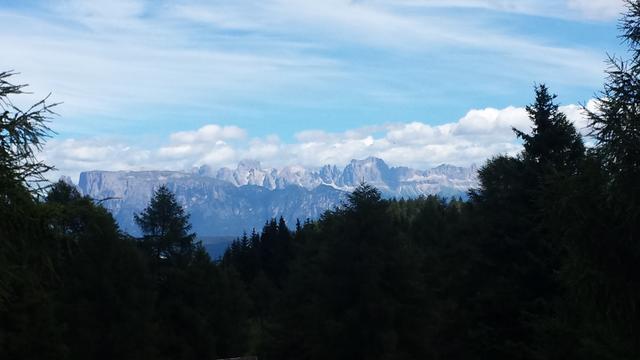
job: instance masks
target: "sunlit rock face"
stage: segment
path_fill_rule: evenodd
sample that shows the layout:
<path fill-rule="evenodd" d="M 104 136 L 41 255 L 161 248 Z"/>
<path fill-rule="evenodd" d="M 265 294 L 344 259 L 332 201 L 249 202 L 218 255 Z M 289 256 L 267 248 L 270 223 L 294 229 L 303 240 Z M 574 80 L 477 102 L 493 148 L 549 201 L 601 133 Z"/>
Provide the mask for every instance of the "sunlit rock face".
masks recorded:
<path fill-rule="evenodd" d="M 82 193 L 100 201 L 111 212 L 124 230 L 133 234 L 138 233 L 132 216 L 143 209 L 149 201 L 155 188 L 165 183 L 176 195 L 178 200 L 190 214 L 194 231 L 203 236 L 238 235 L 245 231 L 249 232 L 254 228 L 259 229 L 269 218 L 282 216 L 291 225 L 298 219 L 317 218 L 325 211 L 340 205 L 344 200 L 347 193 L 363 182 L 376 186 L 385 197 L 408 198 L 434 194 L 448 197 L 455 196 L 465 197 L 468 190 L 477 186 L 477 169 L 473 166 L 468 168 L 443 165 L 427 170 L 418 170 L 405 167 L 390 167 L 381 159 L 371 157 L 363 160 L 353 160 L 342 169 L 330 164 L 314 169 L 291 165 L 280 169 L 262 168 L 258 161 L 241 161 L 235 169 L 223 168 L 215 170 L 203 166 L 191 172 L 167 171 L 90 171 L 81 173 L 78 186 Z"/>

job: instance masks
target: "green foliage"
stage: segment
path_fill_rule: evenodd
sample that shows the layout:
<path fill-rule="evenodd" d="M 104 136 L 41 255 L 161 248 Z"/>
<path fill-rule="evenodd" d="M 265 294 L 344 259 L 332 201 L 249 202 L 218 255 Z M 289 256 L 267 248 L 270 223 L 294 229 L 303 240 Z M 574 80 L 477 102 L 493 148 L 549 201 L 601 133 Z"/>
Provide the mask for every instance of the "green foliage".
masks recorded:
<path fill-rule="evenodd" d="M 471 328 L 475 335 L 474 341 L 484 344 L 475 355 L 481 358 L 509 358 L 532 359 L 545 352 L 544 345 L 538 342 L 545 332 L 540 330 L 548 319 L 557 315 L 554 305 L 562 293 L 557 274 L 564 259 L 564 246 L 561 241 L 562 222 L 550 214 L 557 208 L 568 177 L 577 174 L 583 162 L 585 149 L 579 134 L 554 102 L 555 95 L 551 95 L 544 84 L 535 88 L 535 102 L 526 108 L 533 123 L 531 135 L 515 129 L 516 135 L 522 139 L 524 149 L 518 157 L 499 156 L 489 161 L 479 172 L 481 187 L 471 194 L 474 210 L 470 216 L 478 218 L 475 240 L 481 259 L 474 271 L 481 277 L 474 284 L 477 290 L 473 297 L 474 302 L 482 306 L 478 313 L 471 313 L 475 322 Z"/>
<path fill-rule="evenodd" d="M 48 225 L 60 247 L 57 268 L 59 279 L 55 293 L 58 314 L 68 358 L 76 359 L 97 358 L 137 359 L 143 357 L 150 347 L 147 336 L 150 326 L 153 295 L 149 276 L 144 258 L 131 239 L 121 234 L 112 216 L 103 208 L 94 204 L 91 199 L 81 196 L 75 188 L 63 182 L 58 182 L 51 187 L 44 207 L 47 212 Z"/>
<path fill-rule="evenodd" d="M 14 105 L 10 97 L 22 94 L 25 85 L 13 85 L 8 79 L 16 73 L 9 71 L 2 71 L 0 75 L 0 183 L 4 188 L 10 182 L 23 184 L 37 190 L 39 184 L 46 181 L 43 175 L 53 168 L 36 159 L 35 153 L 42 149 L 45 139 L 51 134 L 51 130 L 46 125 L 53 113 L 52 108 L 58 104 L 46 104 L 46 98 L 34 104 L 26 110 L 22 110 Z"/>
<path fill-rule="evenodd" d="M 164 184 L 155 191 L 147 208 L 140 214 L 136 214 L 134 218 L 143 233 L 143 248 L 150 252 L 150 256 L 157 262 L 170 262 L 183 264 L 187 263 L 193 255 L 195 234 L 189 232 L 191 228 L 189 221 L 189 217 L 178 203 L 173 194 Z"/>
<path fill-rule="evenodd" d="M 147 254 L 154 283 L 153 323 L 154 329 L 152 342 L 156 358 L 177 359 L 190 359 L 213 358 L 217 355 L 226 356 L 242 354 L 246 340 L 245 322 L 247 307 L 246 296 L 237 276 L 232 270 L 227 271 L 218 268 L 211 260 L 201 244 L 194 242 L 195 234 L 189 232 L 191 228 L 187 215 L 177 201 L 174 194 L 165 186 L 161 186 L 154 193 L 148 206 L 142 213 L 135 216 L 135 220 L 142 230 L 141 249 Z"/>
<path fill-rule="evenodd" d="M 585 150 L 581 137 L 577 132 L 574 126 L 568 120 L 565 114 L 559 111 L 559 106 L 553 102 L 557 95 L 550 95 L 547 85 L 541 84 L 535 88 L 535 102 L 531 105 L 527 106 L 526 109 L 533 124 L 532 135 L 514 129 L 518 137 L 523 140 L 524 150 L 521 157 L 532 166 L 537 165 L 546 166 L 548 171 L 564 172 L 573 173 L 584 154 Z"/>
<path fill-rule="evenodd" d="M 562 272 L 569 294 L 575 299 L 570 310 L 571 317 L 564 322 L 579 335 L 583 353 L 595 353 L 602 358 L 631 359 L 640 354 L 640 273 L 637 268 L 640 261 L 640 43 L 638 35 L 640 31 L 640 1 L 627 1 L 628 10 L 621 22 L 622 38 L 629 47 L 630 59 L 610 57 L 608 77 L 595 109 L 587 110 L 591 125 L 591 135 L 596 139 L 596 145 L 591 151 L 589 160 L 582 172 L 573 182 L 576 189 L 567 200 L 565 209 L 578 214 L 570 225 L 566 236 L 570 257 Z"/>
<path fill-rule="evenodd" d="M 10 84 L 9 79 L 14 73 L 1 71 L 0 76 L 0 353 L 9 358 L 39 358 L 46 353 L 53 359 L 60 357 L 64 350 L 59 341 L 61 332 L 56 328 L 55 311 L 52 299 L 57 277 L 55 266 L 57 246 L 52 240 L 51 234 L 47 231 L 45 214 L 33 198 L 33 193 L 46 170 L 50 168 L 37 160 L 34 155 L 41 147 L 49 131 L 45 124 L 51 108 L 42 100 L 24 112 L 12 104 L 11 97 L 22 93 L 23 86 Z"/>

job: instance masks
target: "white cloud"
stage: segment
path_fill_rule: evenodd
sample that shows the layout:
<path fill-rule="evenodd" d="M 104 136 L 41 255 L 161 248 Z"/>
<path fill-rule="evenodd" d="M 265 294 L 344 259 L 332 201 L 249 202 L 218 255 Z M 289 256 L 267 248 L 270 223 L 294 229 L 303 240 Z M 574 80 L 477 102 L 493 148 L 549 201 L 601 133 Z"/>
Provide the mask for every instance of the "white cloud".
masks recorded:
<path fill-rule="evenodd" d="M 445 15 L 411 10 L 418 4 L 448 8 L 479 7 L 501 11 L 551 13 L 557 1 L 506 0 L 398 1 L 358 1 L 342 0 L 308 1 L 285 0 L 201 2 L 187 1 L 178 4 L 137 0 L 98 1 L 68 0 L 47 2 L 32 14 L 0 9 L 1 36 L 6 50 L 0 58 L 0 68 L 18 69 L 37 94 L 53 91 L 56 99 L 65 103 L 60 130 L 92 131 L 98 124 L 93 118 L 107 116 L 118 120 L 122 126 L 140 119 L 138 108 L 153 111 L 166 108 L 203 107 L 210 111 L 255 101 L 270 104 L 316 105 L 318 97 L 339 103 L 347 88 L 361 100 L 424 99 L 422 82 L 431 80 L 423 70 L 427 58 L 434 72 L 445 74 L 452 71 L 448 64 L 466 79 L 495 75 L 519 77 L 528 81 L 553 79 L 557 83 L 591 86 L 601 83 L 603 54 L 583 44 L 579 47 L 561 46 L 554 42 L 516 34 L 482 17 L 460 17 L 455 10 Z M 380 57 L 376 61 L 404 58 L 421 78 L 406 78 L 403 66 L 386 66 L 373 69 L 359 55 L 345 56 L 343 50 L 355 47 Z M 570 3 L 575 12 L 610 13 L 603 4 L 617 0 L 574 1 Z M 488 56 L 487 64 L 475 67 L 467 64 Z M 401 83 L 395 90 L 388 85 L 393 82 Z"/>
<path fill-rule="evenodd" d="M 512 132 L 512 127 L 521 128 L 524 130 L 531 126 L 526 111 L 522 108 L 509 107 L 501 110 L 490 108 L 479 110 L 473 110 L 468 113 L 460 120 L 455 132 L 462 135 L 472 135 L 479 136 L 484 135 L 499 136 L 510 135 Z"/>
<path fill-rule="evenodd" d="M 161 8 L 150 14 L 145 13 L 152 3 L 145 1 L 77 1 L 50 2 L 52 9 L 43 9 L 47 16 L 27 15 L 0 8 L 0 33 L 5 51 L 0 59 L 0 69 L 14 69 L 20 72 L 20 83 L 31 83 L 29 90 L 37 94 L 54 93 L 54 100 L 64 102 L 63 117 L 56 125 L 59 131 L 79 131 L 89 132 L 103 125 L 92 119 L 106 116 L 118 121 L 122 128 L 140 119 L 140 107 L 146 113 L 169 108 L 193 108 L 222 109 L 234 103 L 256 99 L 273 100 L 272 94 L 281 94 L 297 84 L 313 85 L 340 75 L 334 60 L 317 54 L 307 54 L 297 50 L 296 45 L 274 39 L 265 40 L 262 44 L 246 42 L 239 46 L 227 37 L 217 36 L 197 41 L 198 31 L 192 32 L 192 23 L 185 24 L 165 19 Z"/>
<path fill-rule="evenodd" d="M 377 0 L 380 2 L 390 4 L 401 4 L 406 6 L 419 7 L 430 7 L 449 8 L 453 7 L 462 8 L 476 8 L 511 13 L 516 13 L 540 16 L 566 18 L 571 20 L 578 18 L 590 20 L 594 20 L 609 21 L 617 18 L 624 9 L 624 0 L 508 0 Z"/>
<path fill-rule="evenodd" d="M 353 129 L 338 133 L 332 133 L 319 130 L 302 131 L 289 143 L 274 135 L 249 138 L 245 130 L 235 126 L 224 126 L 210 124 L 193 131 L 176 132 L 170 136 L 166 145 L 148 149 L 141 146 L 111 139 L 73 140 L 52 141 L 46 146 L 43 158 L 57 167 L 62 174 L 77 176 L 81 170 L 139 170 L 143 169 L 176 170 L 189 170 L 196 166 L 207 165 L 212 167 L 235 166 L 241 159 L 256 159 L 269 166 L 301 165 L 315 167 L 327 164 L 344 165 L 351 160 L 374 156 L 382 158 L 393 165 L 425 168 L 443 163 L 459 165 L 481 164 L 488 158 L 497 154 L 515 154 L 521 150 L 521 146 L 512 131 L 513 126 L 528 133 L 532 126 L 524 108 L 509 107 L 502 109 L 491 108 L 471 110 L 458 121 L 434 126 L 422 122 L 394 123 Z M 581 107 L 576 105 L 568 105 L 560 108 L 584 135 L 587 122 Z M 593 107 L 595 103 L 591 101 L 588 106 Z"/>
<path fill-rule="evenodd" d="M 220 140 L 234 140 L 243 139 L 246 135 L 246 131 L 236 126 L 220 126 L 215 124 L 211 124 L 202 127 L 195 131 L 188 131 L 178 132 L 171 135 L 171 141 L 177 143 L 184 143 L 205 142 L 214 143 Z"/>
<path fill-rule="evenodd" d="M 181 161 L 182 163 L 187 162 L 190 166 L 194 166 L 206 164 L 214 164 L 227 163 L 235 158 L 236 150 L 228 142 L 232 143 L 246 138 L 246 131 L 236 126 L 222 126 L 215 124 L 208 124 L 194 131 L 183 131 L 174 133 L 170 135 L 170 144 L 159 148 L 156 154 L 159 159 L 169 159 Z"/>
<path fill-rule="evenodd" d="M 55 165 L 58 171 L 50 175 L 55 177 L 60 174 L 77 176 L 79 172 L 91 169 L 122 170 L 147 169 L 147 163 L 152 167 L 159 166 L 159 163 L 150 163 L 152 151 L 135 146 L 113 139 L 84 139 L 78 140 L 74 139 L 58 140 L 54 139 L 49 141 L 44 152 L 40 154 L 40 158 L 47 163 Z"/>
<path fill-rule="evenodd" d="M 60 2 L 54 3 L 54 8 L 62 15 L 80 19 L 110 21 L 116 20 L 121 21 L 124 19 L 133 18 L 143 13 L 145 6 L 145 2 L 140 0 L 110 0 L 107 2 L 76 0 L 66 0 Z"/>
<path fill-rule="evenodd" d="M 590 19 L 599 20 L 608 20 L 618 18 L 625 8 L 623 0 L 567 0 L 567 5 L 569 9 L 576 11 L 582 16 Z"/>

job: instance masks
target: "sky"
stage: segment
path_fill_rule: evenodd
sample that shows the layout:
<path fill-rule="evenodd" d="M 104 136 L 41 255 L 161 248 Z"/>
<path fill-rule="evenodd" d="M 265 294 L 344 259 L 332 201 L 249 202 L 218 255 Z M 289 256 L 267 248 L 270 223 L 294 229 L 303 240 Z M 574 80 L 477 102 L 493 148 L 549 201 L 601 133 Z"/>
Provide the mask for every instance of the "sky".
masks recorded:
<path fill-rule="evenodd" d="M 29 85 L 30 94 L 11 99 L 22 107 L 50 93 L 52 101 L 61 103 L 51 124 L 56 133 L 39 156 L 59 169 L 53 176 L 64 174 L 76 178 L 80 170 L 187 170 L 197 166 L 234 166 L 240 159 L 256 159 L 266 166 L 304 165 L 312 167 L 328 164 L 343 165 L 353 158 L 380 157 L 391 164 L 424 168 L 446 163 L 464 166 L 481 163 L 497 154 L 516 154 L 521 147 L 510 128 L 527 129 L 531 126 L 523 107 L 532 102 L 534 84 L 545 83 L 556 93 L 562 108 L 583 133 L 586 122 L 579 106 L 594 104 L 591 100 L 603 86 L 607 54 L 626 55 L 618 35 L 618 18 L 624 7 L 622 0 L 224 0 L 216 1 L 106 0 L 0 1 L 0 70 L 16 70 L 13 82 Z"/>

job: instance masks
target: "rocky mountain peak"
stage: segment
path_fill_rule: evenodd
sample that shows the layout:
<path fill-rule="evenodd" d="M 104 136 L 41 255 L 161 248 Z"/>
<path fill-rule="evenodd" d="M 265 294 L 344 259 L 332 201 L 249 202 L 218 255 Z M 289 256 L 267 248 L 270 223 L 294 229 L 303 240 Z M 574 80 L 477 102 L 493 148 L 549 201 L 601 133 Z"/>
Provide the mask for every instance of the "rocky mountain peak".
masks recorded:
<path fill-rule="evenodd" d="M 136 228 L 133 222 L 133 214 L 142 210 L 147 204 L 154 190 L 161 184 L 167 184 L 191 216 L 195 231 L 202 235 L 240 235 L 242 231 L 261 226 L 268 218 L 283 216 L 289 222 L 294 223 L 296 219 L 316 218 L 325 211 L 339 205 L 347 192 L 352 190 L 363 181 L 378 188 L 386 197 L 409 198 L 425 195 L 438 194 L 442 196 L 464 196 L 470 188 L 477 186 L 477 167 L 464 168 L 444 164 L 431 169 L 421 170 L 405 167 L 390 167 L 381 159 L 373 157 L 360 160 L 353 159 L 341 170 L 337 165 L 326 165 L 319 168 L 309 168 L 301 166 L 289 166 L 279 169 L 263 169 L 257 160 L 242 160 L 235 169 L 223 168 L 214 171 L 206 165 L 188 172 L 172 171 L 91 171 L 81 173 L 78 186 L 82 193 L 96 199 L 114 198 L 103 203 L 113 214 L 126 231 L 135 232 Z"/>
<path fill-rule="evenodd" d="M 373 157 L 369 157 L 362 160 L 352 160 L 345 168 L 339 181 L 339 185 L 353 187 L 362 182 L 365 182 L 382 189 L 387 189 L 394 185 L 395 182 L 391 175 L 388 165 L 381 159 Z"/>

